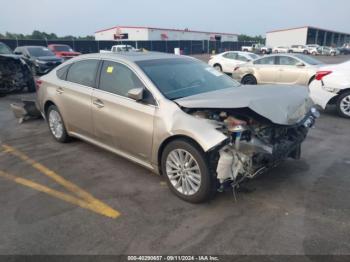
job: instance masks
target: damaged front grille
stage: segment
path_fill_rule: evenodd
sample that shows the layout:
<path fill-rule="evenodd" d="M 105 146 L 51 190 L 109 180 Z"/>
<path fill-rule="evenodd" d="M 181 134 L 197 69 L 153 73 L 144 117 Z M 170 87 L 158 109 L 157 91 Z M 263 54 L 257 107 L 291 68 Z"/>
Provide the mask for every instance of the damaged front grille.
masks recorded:
<path fill-rule="evenodd" d="M 221 184 L 230 181 L 235 185 L 244 179 L 248 178 L 252 178 L 275 166 L 283 160 L 290 157 L 296 159 L 300 158 L 300 152 L 301 144 L 306 137 L 308 130 L 314 123 L 317 116 L 316 111 L 310 111 L 303 120 L 293 125 L 280 125 L 272 123 L 266 119 L 257 119 L 256 115 L 242 114 L 242 109 L 238 114 L 233 111 L 221 111 L 202 110 L 191 113 L 196 117 L 205 118 L 216 122 L 219 130 L 229 137 L 227 144 L 218 149 L 218 155 L 216 163 L 216 170 L 217 178 Z"/>

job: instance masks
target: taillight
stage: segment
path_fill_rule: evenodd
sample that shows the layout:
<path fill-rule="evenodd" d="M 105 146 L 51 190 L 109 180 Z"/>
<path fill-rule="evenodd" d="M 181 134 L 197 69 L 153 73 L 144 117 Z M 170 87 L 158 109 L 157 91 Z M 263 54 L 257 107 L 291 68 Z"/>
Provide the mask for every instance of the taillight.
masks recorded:
<path fill-rule="evenodd" d="M 42 80 L 38 79 L 35 81 L 36 87 L 37 92 L 41 86 L 42 82 Z"/>
<path fill-rule="evenodd" d="M 323 78 L 324 77 L 332 73 L 332 71 L 318 71 L 316 74 L 315 79 L 318 80 L 322 80 Z"/>

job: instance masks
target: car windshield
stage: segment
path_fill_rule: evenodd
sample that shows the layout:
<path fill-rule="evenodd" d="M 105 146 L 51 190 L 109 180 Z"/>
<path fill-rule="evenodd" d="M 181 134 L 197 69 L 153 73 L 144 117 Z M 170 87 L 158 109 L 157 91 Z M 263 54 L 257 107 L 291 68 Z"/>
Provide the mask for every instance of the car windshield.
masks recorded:
<path fill-rule="evenodd" d="M 224 74 L 217 71 L 206 64 L 199 61 L 187 58 L 178 58 L 174 59 L 160 59 L 140 61 L 137 62 L 138 65 L 157 87 L 164 96 L 171 100 L 222 89 L 230 88 L 234 88 L 240 85 L 240 84 Z"/>
<path fill-rule="evenodd" d="M 51 52 L 48 48 L 42 47 L 28 47 L 27 49 L 31 56 L 36 57 L 54 56 L 55 56 L 55 54 Z"/>
<path fill-rule="evenodd" d="M 74 52 L 73 49 L 66 45 L 56 45 L 58 46 L 54 46 L 54 50 L 60 52 Z"/>
<path fill-rule="evenodd" d="M 306 55 L 300 54 L 294 54 L 294 56 L 298 58 L 308 64 L 313 65 L 319 65 L 323 64 L 322 62 L 312 57 Z"/>
<path fill-rule="evenodd" d="M 2 43 L 0 43 L 0 54 L 12 54 L 12 51 L 9 47 Z"/>
<path fill-rule="evenodd" d="M 258 57 L 259 59 L 259 56 L 255 54 L 248 54 L 249 57 L 253 60 L 257 59 Z"/>

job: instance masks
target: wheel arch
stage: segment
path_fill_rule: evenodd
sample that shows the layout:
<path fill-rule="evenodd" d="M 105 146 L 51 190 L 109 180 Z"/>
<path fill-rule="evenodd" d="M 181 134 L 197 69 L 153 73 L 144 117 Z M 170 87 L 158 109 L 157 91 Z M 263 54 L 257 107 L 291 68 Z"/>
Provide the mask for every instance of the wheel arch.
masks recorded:
<path fill-rule="evenodd" d="M 309 86 L 314 79 L 315 79 L 316 75 L 316 74 L 312 76 L 311 77 L 308 82 L 308 84 Z"/>
<path fill-rule="evenodd" d="M 213 65 L 213 67 L 218 66 L 222 69 L 222 66 L 219 62 L 215 62 Z"/>
<path fill-rule="evenodd" d="M 347 88 L 340 90 L 338 94 L 332 98 L 331 98 L 327 104 L 328 106 L 328 104 L 333 105 L 331 104 L 336 104 L 339 97 L 341 95 L 347 92 L 350 92 L 350 87 L 348 88 Z"/>
<path fill-rule="evenodd" d="M 57 105 L 53 102 L 54 101 L 48 100 L 44 103 L 44 109 L 43 107 L 45 116 L 46 118 L 48 108 L 52 105 L 56 105 L 55 106 Z"/>
<path fill-rule="evenodd" d="M 157 155 L 157 161 L 159 174 L 162 175 L 161 166 L 161 161 L 162 155 L 166 146 L 173 141 L 177 140 L 181 140 L 186 141 L 192 144 L 205 153 L 204 149 L 203 148 L 197 141 L 190 137 L 185 135 L 180 135 L 180 134 L 178 135 L 170 136 L 163 141 L 160 146 Z"/>

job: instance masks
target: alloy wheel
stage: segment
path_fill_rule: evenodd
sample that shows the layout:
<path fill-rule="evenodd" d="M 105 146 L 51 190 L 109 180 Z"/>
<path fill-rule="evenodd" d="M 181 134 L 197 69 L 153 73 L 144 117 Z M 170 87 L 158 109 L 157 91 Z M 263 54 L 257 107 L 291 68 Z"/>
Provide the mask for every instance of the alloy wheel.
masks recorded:
<path fill-rule="evenodd" d="M 49 117 L 48 122 L 49 120 L 49 126 L 51 131 L 55 138 L 59 139 L 62 137 L 64 128 L 63 125 L 63 123 L 60 114 L 55 110 L 51 110 L 49 113 Z"/>
<path fill-rule="evenodd" d="M 344 114 L 350 117 L 350 95 L 349 95 L 347 96 L 346 96 L 341 100 L 340 105 L 340 109 L 342 112 Z"/>
<path fill-rule="evenodd" d="M 196 194 L 200 188 L 201 184 L 201 173 L 200 168 L 197 162 L 193 156 L 187 151 L 183 149 L 175 149 L 169 153 L 166 160 L 166 173 L 173 187 L 180 193 L 188 196 Z"/>

